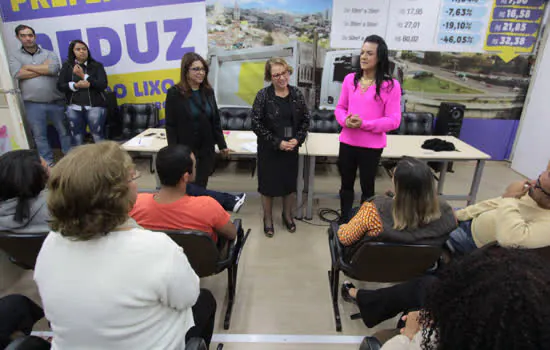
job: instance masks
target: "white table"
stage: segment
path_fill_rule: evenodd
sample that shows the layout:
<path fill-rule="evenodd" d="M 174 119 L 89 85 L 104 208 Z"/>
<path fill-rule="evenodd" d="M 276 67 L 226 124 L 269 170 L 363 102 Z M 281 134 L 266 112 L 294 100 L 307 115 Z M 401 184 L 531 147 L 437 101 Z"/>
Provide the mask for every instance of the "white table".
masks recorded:
<path fill-rule="evenodd" d="M 443 162 L 438 184 L 438 192 L 450 200 L 466 200 L 469 205 L 475 202 L 485 162 L 491 157 L 453 136 L 440 136 L 388 135 L 387 145 L 382 154 L 382 159 L 399 159 L 405 156 L 414 157 L 426 161 Z M 311 220 L 313 215 L 312 210 L 313 206 L 315 165 L 316 156 L 337 157 L 339 149 L 339 134 L 319 133 L 309 133 L 306 142 L 306 147 L 302 147 L 301 153 L 305 153 L 308 164 L 308 184 L 306 214 L 306 219 Z M 443 193 L 443 189 L 446 176 L 448 162 L 455 161 L 477 161 L 477 163 L 469 193 L 465 195 L 447 195 Z M 427 139 L 438 138 L 453 143 L 458 151 L 446 152 L 438 152 L 422 149 L 421 146 Z M 301 211 L 297 217 L 302 218 Z"/>
<path fill-rule="evenodd" d="M 156 170 L 156 157 L 159 150 L 167 146 L 166 130 L 161 128 L 150 128 L 141 133 L 125 143 L 121 146 L 128 152 L 137 152 L 151 155 L 153 158 L 153 169 L 155 169 L 155 175 L 157 187 L 160 187 L 160 182 Z M 232 154 L 243 156 L 255 156 L 257 152 L 257 139 L 255 134 L 251 131 L 224 131 L 225 140 L 228 146 L 233 152 Z"/>

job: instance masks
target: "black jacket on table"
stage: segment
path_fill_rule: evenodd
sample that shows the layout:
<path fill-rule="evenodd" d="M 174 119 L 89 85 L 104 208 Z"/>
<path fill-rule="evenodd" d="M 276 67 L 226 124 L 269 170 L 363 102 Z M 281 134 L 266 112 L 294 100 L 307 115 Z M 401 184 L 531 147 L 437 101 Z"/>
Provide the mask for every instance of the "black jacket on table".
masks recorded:
<path fill-rule="evenodd" d="M 279 149 L 280 143 L 285 139 L 275 131 L 280 129 L 278 125 L 279 121 L 279 109 L 278 105 L 275 101 L 275 88 L 271 85 L 262 89 L 257 94 L 252 109 L 252 129 L 258 138 L 258 142 L 265 142 L 271 145 L 275 149 Z M 288 86 L 291 100 L 292 119 L 294 123 L 295 137 L 298 142 L 298 146 L 302 145 L 306 138 L 310 123 L 310 114 L 303 95 L 299 89 L 293 86 Z"/>
<path fill-rule="evenodd" d="M 165 109 L 165 122 L 168 145 L 178 144 L 182 144 L 194 149 L 199 141 L 202 148 L 213 148 L 216 143 L 220 150 L 227 148 L 223 132 L 221 125 L 219 112 L 214 93 L 212 90 L 207 91 L 205 95 L 207 104 L 208 103 L 212 111 L 212 118 L 207 118 L 201 117 L 199 120 L 199 134 L 195 135 L 190 103 L 192 103 L 191 98 L 183 96 L 177 86 L 173 86 L 167 91 Z M 200 140 L 195 139 L 200 137 Z"/>
<path fill-rule="evenodd" d="M 65 93 L 67 106 L 72 104 L 80 106 L 103 107 L 107 107 L 106 97 L 104 92 L 108 85 L 107 76 L 103 65 L 95 60 L 82 65 L 81 66 L 84 71 L 84 73 L 88 75 L 87 81 L 90 83 L 90 87 L 86 89 L 78 89 L 74 91 L 70 89 L 69 84 L 71 82 L 77 82 L 83 79 L 73 73 L 75 63 L 66 61 L 62 66 L 58 78 L 57 87 L 61 92 Z"/>

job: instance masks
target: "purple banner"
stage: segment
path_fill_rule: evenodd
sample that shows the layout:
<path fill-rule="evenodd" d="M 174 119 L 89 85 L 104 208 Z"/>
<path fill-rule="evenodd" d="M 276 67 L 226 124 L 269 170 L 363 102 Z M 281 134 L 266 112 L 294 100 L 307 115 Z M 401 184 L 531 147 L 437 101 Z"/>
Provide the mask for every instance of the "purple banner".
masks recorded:
<path fill-rule="evenodd" d="M 498 47 L 504 46 L 509 47 L 517 47 L 528 48 L 534 45 L 537 39 L 533 36 L 519 36 L 496 34 L 490 34 L 487 39 L 487 46 Z"/>
<path fill-rule="evenodd" d="M 490 33 L 505 33 L 528 34 L 534 34 L 538 31 L 539 27 L 539 23 L 516 22 L 500 21 L 493 21 L 490 25 Z"/>
<path fill-rule="evenodd" d="M 0 3 L 0 9 L 2 16 L 4 22 L 11 22 L 54 17 L 94 13 L 131 9 L 190 3 L 200 3 L 206 0 L 104 0 L 93 0 L 96 2 L 80 0 L 77 1 L 71 0 L 3 0 Z"/>
<path fill-rule="evenodd" d="M 505 20 L 509 19 L 516 20 L 523 20 L 536 21 L 543 17 L 543 10 L 538 10 L 526 8 L 496 7 L 493 12 L 493 20 Z"/>
<path fill-rule="evenodd" d="M 523 6 L 534 7 L 538 7 L 542 6 L 545 2 L 545 0 L 497 0 L 496 5 L 499 6 Z"/>

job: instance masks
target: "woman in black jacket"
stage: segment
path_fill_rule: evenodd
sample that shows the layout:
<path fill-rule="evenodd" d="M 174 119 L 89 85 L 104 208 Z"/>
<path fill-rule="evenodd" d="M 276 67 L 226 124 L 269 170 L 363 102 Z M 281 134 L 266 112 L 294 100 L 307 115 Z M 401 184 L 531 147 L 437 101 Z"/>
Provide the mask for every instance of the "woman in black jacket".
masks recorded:
<path fill-rule="evenodd" d="M 196 169 L 195 184 L 206 188 L 209 177 L 213 171 L 215 156 L 215 144 L 217 144 L 222 155 L 227 157 L 229 153 L 221 126 L 219 112 L 213 89 L 207 80 L 208 66 L 205 60 L 199 55 L 195 53 L 187 53 L 182 57 L 181 64 L 180 82 L 167 91 L 165 109 L 166 113 L 165 120 L 168 144 L 182 144 L 191 148 L 196 158 Z"/>
<path fill-rule="evenodd" d="M 82 144 L 86 133 L 86 126 L 88 126 L 95 142 L 100 141 L 104 139 L 104 128 L 106 120 L 106 98 L 104 92 L 107 87 L 107 76 L 103 65 L 92 58 L 87 45 L 82 40 L 73 40 L 69 46 L 68 58 L 62 67 L 59 76 L 57 86 L 60 91 L 65 93 L 67 106 L 67 114 L 74 145 L 77 146 Z"/>
<path fill-rule="evenodd" d="M 252 109 L 252 119 L 253 131 L 257 135 L 258 151 L 258 190 L 262 196 L 262 202 L 264 217 L 264 234 L 271 238 L 274 234 L 272 214 L 273 197 L 283 197 L 283 207 L 282 220 L 284 225 L 289 232 L 295 232 L 296 228 L 293 218 L 298 169 L 298 150 L 306 138 L 310 120 L 310 114 L 305 102 L 305 98 L 298 88 L 289 85 L 292 69 L 283 58 L 271 58 L 266 63 L 265 67 L 264 80 L 273 83 L 257 93 Z"/>

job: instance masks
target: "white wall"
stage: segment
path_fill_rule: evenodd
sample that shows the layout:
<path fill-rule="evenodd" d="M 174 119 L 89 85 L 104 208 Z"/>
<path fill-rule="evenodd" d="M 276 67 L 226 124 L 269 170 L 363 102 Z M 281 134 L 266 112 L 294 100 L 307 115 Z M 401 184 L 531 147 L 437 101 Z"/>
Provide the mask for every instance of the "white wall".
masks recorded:
<path fill-rule="evenodd" d="M 532 179 L 536 178 L 547 166 L 550 159 L 550 52 L 549 33 L 550 29 L 547 24 L 537 57 L 533 76 L 527 97 L 525 102 L 515 147 L 512 157 L 512 168 L 519 173 Z"/>

